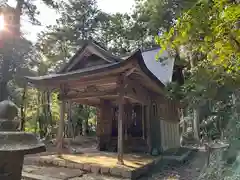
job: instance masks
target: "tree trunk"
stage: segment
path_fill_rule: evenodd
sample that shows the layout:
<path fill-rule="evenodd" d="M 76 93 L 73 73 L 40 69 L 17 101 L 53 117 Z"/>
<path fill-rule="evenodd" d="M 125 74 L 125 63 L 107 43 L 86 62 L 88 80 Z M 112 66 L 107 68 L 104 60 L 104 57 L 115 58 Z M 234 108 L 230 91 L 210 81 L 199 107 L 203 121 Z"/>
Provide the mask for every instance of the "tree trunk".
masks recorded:
<path fill-rule="evenodd" d="M 20 130 L 23 131 L 24 131 L 25 127 L 25 123 L 26 111 L 26 104 L 25 100 L 26 102 L 27 87 L 25 84 L 23 91 L 22 98 L 21 108 L 20 113 L 21 111 L 21 123 Z"/>
<path fill-rule="evenodd" d="M 194 136 L 195 140 L 199 141 L 201 139 L 199 138 L 200 132 L 199 134 L 200 130 L 200 124 L 199 126 L 200 121 L 199 118 L 200 114 L 199 107 L 197 107 L 193 109 L 193 126 Z M 196 53 L 193 51 L 190 56 L 190 65 L 192 71 L 195 68 L 197 60 Z"/>
<path fill-rule="evenodd" d="M 3 80 L 3 81 L 0 82 L 0 101 L 7 100 L 8 98 L 8 97 L 7 82 Z"/>
<path fill-rule="evenodd" d="M 68 136 L 74 138 L 75 136 L 74 129 L 74 125 L 72 117 L 72 104 L 69 100 L 68 105 L 68 118 L 67 116 L 68 124 L 68 133 L 67 131 Z"/>
<path fill-rule="evenodd" d="M 44 129 L 46 128 L 44 128 L 43 119 L 41 115 L 38 117 L 39 129 L 39 134 L 41 139 L 45 137 L 45 133 Z"/>
<path fill-rule="evenodd" d="M 82 132 L 83 136 L 87 136 L 88 134 L 88 119 L 87 117 L 84 121 L 83 119 L 82 128 Z"/>
<path fill-rule="evenodd" d="M 40 93 L 39 100 L 39 104 L 40 108 L 39 106 L 40 112 L 39 117 L 38 117 L 40 136 L 42 138 L 46 137 L 47 131 L 47 126 L 48 118 L 46 110 L 46 104 L 45 91 L 41 92 Z"/>
<path fill-rule="evenodd" d="M 24 0 L 17 0 L 17 4 L 15 10 L 15 27 L 14 32 L 15 30 L 14 34 L 19 37 L 20 37 L 20 21 L 22 13 L 23 3 L 24 5 Z"/>
<path fill-rule="evenodd" d="M 8 98 L 8 92 L 7 85 L 9 80 L 11 79 L 10 66 L 12 59 L 11 55 L 10 57 L 11 52 L 9 51 L 3 54 L 2 64 L 1 68 L 2 76 L 0 82 L 0 101 L 7 100 Z"/>
<path fill-rule="evenodd" d="M 3 62 L 2 65 L 1 69 L 2 75 L 0 83 L 0 101 L 2 101 L 8 99 L 8 95 L 7 84 L 10 79 L 11 79 L 10 77 L 11 75 L 9 71 L 10 70 L 10 66 L 12 59 L 12 55 L 11 57 L 12 52 L 10 51 L 9 51 L 4 54 L 3 53 L 2 62 Z M 22 14 L 22 9 L 24 1 L 25 0 L 17 0 L 17 5 L 15 9 L 15 25 L 13 30 L 16 37 L 20 37 L 20 18 Z M 4 37 L 3 41 L 8 41 L 10 37 L 8 36 L 4 36 L 3 39 Z"/>
<path fill-rule="evenodd" d="M 51 130 L 50 125 L 52 128 L 52 120 L 50 104 L 50 95 L 49 90 L 48 92 L 47 90 L 42 92 L 41 101 L 41 113 L 42 117 L 44 117 L 42 124 L 43 123 L 42 125 L 44 129 L 43 130 L 45 135 L 43 135 L 47 138 L 51 137 L 50 136 L 50 131 L 51 133 L 50 128 Z"/>
<path fill-rule="evenodd" d="M 51 94 L 48 90 L 46 93 L 47 98 L 46 96 L 47 100 L 47 107 L 48 117 L 48 121 L 52 128 L 53 123 L 52 120 L 52 116 L 50 102 L 51 104 L 50 100 L 51 102 Z"/>
<path fill-rule="evenodd" d="M 37 106 L 38 106 L 36 114 L 35 127 L 34 128 L 35 130 L 34 131 L 36 135 L 37 131 L 37 130 L 39 119 L 38 119 L 40 115 L 40 97 L 41 99 L 40 95 L 41 95 L 39 90 L 37 90 Z"/>
<path fill-rule="evenodd" d="M 199 141 L 200 140 L 199 135 L 200 134 L 199 131 L 200 127 L 199 126 L 199 109 L 197 108 L 193 110 L 193 124 L 194 136 L 195 140 Z"/>

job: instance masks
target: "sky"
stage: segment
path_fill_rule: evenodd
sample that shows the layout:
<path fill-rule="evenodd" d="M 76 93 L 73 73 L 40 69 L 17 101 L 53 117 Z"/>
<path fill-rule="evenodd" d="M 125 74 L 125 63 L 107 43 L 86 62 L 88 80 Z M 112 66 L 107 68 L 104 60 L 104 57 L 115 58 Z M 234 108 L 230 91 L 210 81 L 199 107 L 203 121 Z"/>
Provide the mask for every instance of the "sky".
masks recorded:
<path fill-rule="evenodd" d="M 42 25 L 40 26 L 34 26 L 30 24 L 26 18 L 23 18 L 22 22 L 23 32 L 26 34 L 26 38 L 34 42 L 37 38 L 37 34 L 46 28 L 46 26 L 55 24 L 56 23 L 56 19 L 58 16 L 56 12 L 45 5 L 41 3 L 36 3 L 37 7 L 40 12 L 40 14 L 38 18 L 40 21 Z M 97 0 L 98 6 L 99 8 L 105 12 L 110 13 L 117 13 L 115 12 L 123 13 L 129 13 L 134 5 L 134 0 Z M 12 6 L 15 6 L 16 4 L 15 0 L 8 0 L 8 4 Z"/>

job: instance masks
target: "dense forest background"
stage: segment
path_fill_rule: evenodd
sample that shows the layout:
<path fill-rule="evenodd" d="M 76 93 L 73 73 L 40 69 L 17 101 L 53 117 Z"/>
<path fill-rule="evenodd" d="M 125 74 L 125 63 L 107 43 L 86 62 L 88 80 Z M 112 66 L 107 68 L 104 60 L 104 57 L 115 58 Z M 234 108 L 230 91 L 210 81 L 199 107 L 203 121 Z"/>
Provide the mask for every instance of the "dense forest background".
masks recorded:
<path fill-rule="evenodd" d="M 38 8 L 30 1 L 17 0 L 17 5 L 14 12 L 19 22 L 20 26 L 16 26 L 17 22 L 15 22 L 17 39 L 3 39 L 0 51 L 2 55 L 1 62 L 0 100 L 9 99 L 13 100 L 20 107 L 21 128 L 22 130 L 40 133 L 40 137 L 47 137 L 55 133 L 56 126 L 59 119 L 59 109 L 57 93 L 46 90 L 38 90 L 30 86 L 24 80 L 23 76 L 38 76 L 58 71 L 83 44 L 87 40 L 93 40 L 101 46 L 114 53 L 120 55 L 128 53 L 138 48 L 149 48 L 156 45 L 155 38 L 158 34 L 162 34 L 170 29 L 176 19 L 184 9 L 190 7 L 193 2 L 173 1 L 159 2 L 154 0 L 146 1 L 136 1 L 136 5 L 131 14 L 107 14 L 99 9 L 95 0 L 67 1 L 62 1 L 42 0 L 45 4 L 54 9 L 60 14 L 56 24 L 48 27 L 38 35 L 38 40 L 34 44 L 25 39 L 21 31 L 21 16 L 28 17 L 33 25 L 40 24 L 37 18 Z M 92 125 L 96 124 L 95 109 L 87 106 L 73 104 L 66 116 L 66 120 L 71 118 L 71 122 L 75 127 L 78 125 L 85 127 L 86 123 L 85 121 L 89 119 Z M 79 133 L 84 132 L 81 127 Z"/>
<path fill-rule="evenodd" d="M 1 42 L 0 55 L 0 100 L 11 99 L 17 104 L 20 110 L 21 126 L 22 130 L 38 133 L 41 138 L 50 137 L 55 133 L 59 116 L 58 93 L 45 90 L 38 90 L 30 86 L 24 80 L 23 76 L 38 76 L 58 71 L 83 44 L 87 40 L 93 40 L 103 47 L 118 55 L 125 54 L 139 48 L 144 49 L 158 45 L 163 50 L 168 50 L 175 59 L 177 64 L 183 67 L 184 79 L 184 84 L 170 83 L 165 90 L 168 97 L 180 103 L 181 107 L 181 121 L 186 121 L 192 123 L 194 139 L 199 140 L 201 136 L 211 140 L 217 139 L 226 140 L 231 144 L 229 153 L 232 157 L 239 148 L 240 122 L 239 118 L 240 108 L 240 72 L 240 1 L 234 0 L 136 0 L 135 6 L 130 14 L 107 14 L 99 9 L 95 0 L 67 1 L 40 0 L 60 14 L 56 24 L 48 27 L 39 34 L 37 42 L 33 43 L 25 39 L 21 31 L 21 17 L 27 16 L 32 24 L 40 24 L 37 18 L 38 10 L 32 1 L 18 0 L 14 12 L 15 17 L 14 26 L 15 37 L 11 38 L 0 36 Z M 71 124 L 75 127 L 83 127 L 75 132 L 83 134 L 94 128 L 96 121 L 94 108 L 76 104 L 68 105 L 68 112 L 65 119 L 71 119 Z"/>
<path fill-rule="evenodd" d="M 33 44 L 24 37 L 21 31 L 21 17 L 26 15 L 33 24 L 41 23 L 35 18 L 39 11 L 32 1 L 17 0 L 17 5 L 14 11 L 16 19 L 14 26 L 15 34 L 18 38 L 1 38 L 0 59 L 1 67 L 0 74 L 0 100 L 9 99 L 13 100 L 20 108 L 21 130 L 39 133 L 41 137 L 51 137 L 55 132 L 59 116 L 58 93 L 45 90 L 38 90 L 28 85 L 24 80 L 23 76 L 38 76 L 58 71 L 83 44 L 87 40 L 93 40 L 106 49 L 118 55 L 126 54 L 138 48 L 145 49 L 158 45 L 164 50 L 168 50 L 175 59 L 177 64 L 183 67 L 184 77 L 184 84 L 170 83 L 166 89 L 166 96 L 181 103 L 181 120 L 191 122 L 193 127 L 193 136 L 197 140 L 204 136 L 210 139 L 227 139 L 231 142 L 238 142 L 239 130 L 239 115 L 240 109 L 239 105 L 240 61 L 240 5 L 238 0 L 172 0 L 136 0 L 135 6 L 130 14 L 107 14 L 99 9 L 95 0 L 86 0 L 76 1 L 72 0 L 64 1 L 42 0 L 45 4 L 54 9 L 60 14 L 56 24 L 48 27 L 39 34 L 37 42 Z M 68 112 L 66 116 L 75 127 L 80 126 L 78 133 L 86 133 L 88 124 L 93 129 L 96 122 L 95 108 L 73 104 L 68 106 Z"/>

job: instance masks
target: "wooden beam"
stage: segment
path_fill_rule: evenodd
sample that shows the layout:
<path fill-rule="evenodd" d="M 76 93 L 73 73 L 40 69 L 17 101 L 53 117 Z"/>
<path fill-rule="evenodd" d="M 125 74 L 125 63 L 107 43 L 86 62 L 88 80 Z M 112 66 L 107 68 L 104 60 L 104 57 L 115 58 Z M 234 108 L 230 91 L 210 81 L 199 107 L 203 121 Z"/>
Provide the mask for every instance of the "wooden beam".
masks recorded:
<path fill-rule="evenodd" d="M 80 86 L 84 87 L 94 85 L 99 85 L 110 84 L 114 84 L 112 85 L 116 84 L 117 80 L 117 77 L 113 76 L 114 77 L 109 77 L 98 79 L 95 78 L 95 79 L 77 80 L 68 83 L 70 88 L 75 87 L 82 87 Z"/>
<path fill-rule="evenodd" d="M 124 96 L 125 98 L 130 99 L 138 103 L 143 104 L 147 104 L 147 103 L 144 98 L 143 96 L 143 98 L 139 96 L 134 95 L 136 94 L 130 93 L 129 92 L 125 95 Z"/>
<path fill-rule="evenodd" d="M 97 98 L 101 98 L 111 96 L 117 96 L 117 92 L 116 89 L 110 89 L 112 90 L 101 91 L 97 90 L 95 91 L 91 90 L 84 92 L 80 92 L 72 94 L 67 95 L 63 97 L 62 98 L 66 100 L 75 100 L 80 99 Z"/>
<path fill-rule="evenodd" d="M 95 99 L 97 100 L 85 99 L 76 99 L 72 101 L 78 103 L 79 103 L 79 104 L 91 106 L 96 107 L 100 104 L 100 100 Z"/>
<path fill-rule="evenodd" d="M 126 77 L 130 76 L 136 69 L 136 67 L 132 68 L 130 70 L 126 71 L 125 76 Z"/>

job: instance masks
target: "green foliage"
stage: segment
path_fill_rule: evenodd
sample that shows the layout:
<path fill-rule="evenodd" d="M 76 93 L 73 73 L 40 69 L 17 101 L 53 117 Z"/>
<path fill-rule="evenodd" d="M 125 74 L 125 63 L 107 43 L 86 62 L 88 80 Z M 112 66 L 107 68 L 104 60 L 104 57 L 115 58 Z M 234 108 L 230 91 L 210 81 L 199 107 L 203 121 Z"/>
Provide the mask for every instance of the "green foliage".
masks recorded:
<path fill-rule="evenodd" d="M 194 107 L 202 107 L 207 106 L 208 102 L 212 103 L 211 112 L 216 112 L 219 116 L 223 117 L 225 112 L 228 110 L 231 105 L 231 94 L 239 87 L 239 61 L 240 57 L 239 44 L 239 29 L 238 24 L 240 4 L 224 0 L 214 0 L 212 1 L 199 1 L 192 7 L 178 18 L 176 24 L 167 32 L 162 36 L 156 37 L 156 42 L 162 47 L 162 51 L 170 49 L 177 49 L 180 54 L 185 60 L 184 64 L 186 73 L 185 78 L 185 84 L 180 87 L 173 86 L 171 94 L 189 106 Z"/>
<path fill-rule="evenodd" d="M 196 4 L 188 11 L 181 16 L 178 20 L 175 26 L 170 29 L 164 36 L 156 39 L 163 49 L 169 48 L 178 48 L 181 46 L 192 45 L 186 48 L 193 53 L 196 52 L 200 55 L 202 54 L 204 57 L 199 59 L 205 59 L 205 61 L 210 61 L 212 65 L 216 65 L 221 66 L 225 68 L 226 72 L 233 72 L 238 70 L 239 52 L 239 26 L 238 28 L 239 11 L 240 5 L 237 3 L 231 3 L 228 1 L 223 0 L 217 1 L 201 1 Z"/>
<path fill-rule="evenodd" d="M 230 147 L 227 152 L 227 156 L 226 160 L 232 159 L 239 150 L 239 91 L 240 79 L 239 68 L 240 62 L 239 13 L 240 6 L 239 1 L 217 0 L 204 0 L 198 2 L 185 12 L 177 19 L 176 24 L 161 36 L 156 36 L 156 42 L 161 46 L 162 51 L 171 49 L 176 51 L 176 54 L 181 56 L 184 60 L 185 82 L 183 85 L 169 85 L 169 90 L 170 96 L 183 102 L 184 106 L 193 109 L 199 109 L 200 115 L 201 129 L 205 130 L 209 136 L 218 134 L 220 133 L 223 139 L 225 136 L 230 144 Z M 203 179 L 225 179 L 230 178 L 234 179 L 234 177 L 229 177 L 225 172 L 230 170 L 221 162 L 214 161 L 212 166 L 208 168 L 204 172 Z M 220 158 L 222 155 L 218 155 Z"/>
<path fill-rule="evenodd" d="M 139 19 L 146 24 L 149 29 L 149 33 L 153 36 L 159 33 L 159 32 L 163 32 L 170 29 L 175 23 L 176 19 L 182 14 L 185 9 L 187 9 L 197 2 L 196 0 L 165 0 L 161 1 L 157 0 L 147 0 L 149 1 L 141 0 L 136 0 L 137 5 L 136 6 L 136 13 L 140 14 Z"/>

